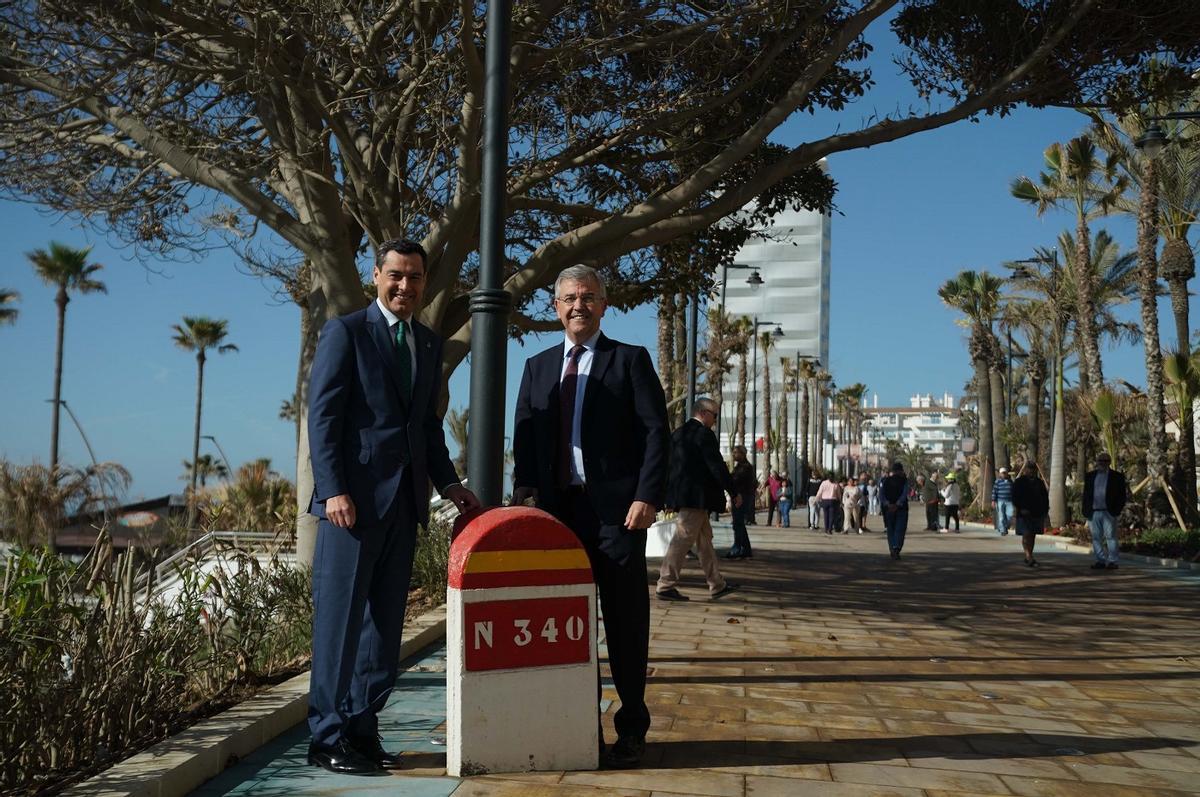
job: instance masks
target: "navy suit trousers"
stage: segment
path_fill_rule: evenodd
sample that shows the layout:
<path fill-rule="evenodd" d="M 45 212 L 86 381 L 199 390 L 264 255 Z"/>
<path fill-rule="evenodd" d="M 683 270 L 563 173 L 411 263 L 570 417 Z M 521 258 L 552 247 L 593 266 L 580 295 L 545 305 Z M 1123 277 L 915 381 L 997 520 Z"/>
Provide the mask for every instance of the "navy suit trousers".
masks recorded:
<path fill-rule="evenodd" d="M 377 714 L 385 705 L 397 678 L 401 640 L 416 541 L 416 527 L 411 476 L 406 471 L 389 517 L 378 526 L 342 529 L 321 518 L 313 564 L 313 652 L 310 682 L 308 722 L 313 742 L 331 746 L 344 737 L 373 737 L 377 732 Z"/>
<path fill-rule="evenodd" d="M 582 490 L 567 490 L 559 494 L 557 518 L 571 528 L 587 551 L 596 583 L 604 623 L 606 644 L 613 680 L 621 705 L 613 718 L 618 736 L 645 737 L 650 725 L 650 715 L 645 700 L 646 675 L 650 629 L 650 604 L 646 557 L 646 531 L 631 532 L 619 527 L 605 526 L 595 512 L 590 499 Z M 625 536 L 626 546 L 606 545 L 605 539 L 617 534 Z M 628 553 L 624 558 L 613 555 L 626 549 Z"/>

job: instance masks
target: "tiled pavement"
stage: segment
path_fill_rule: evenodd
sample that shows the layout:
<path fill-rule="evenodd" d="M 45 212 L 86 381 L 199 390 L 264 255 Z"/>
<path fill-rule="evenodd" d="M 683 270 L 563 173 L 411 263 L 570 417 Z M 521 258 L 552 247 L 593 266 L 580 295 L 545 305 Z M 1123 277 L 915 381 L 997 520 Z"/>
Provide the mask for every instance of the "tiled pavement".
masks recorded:
<path fill-rule="evenodd" d="M 1042 550 L 1039 570 L 1024 568 L 1016 539 L 981 531 L 945 535 L 911 532 L 901 562 L 889 560 L 881 533 L 829 537 L 805 529 L 753 529 L 755 558 L 723 565 L 727 575 L 745 589 L 717 602 L 708 601 L 694 561 L 686 572 L 683 590 L 695 599 L 687 603 L 654 602 L 648 699 L 654 716 L 644 770 L 515 774 L 458 780 L 444 777 L 444 754 L 428 740 L 440 734 L 444 696 L 437 654 L 403 676 L 386 722 L 389 745 L 410 751 L 413 769 L 379 779 L 339 779 L 303 765 L 304 735 L 299 729 L 201 789 L 202 795 L 360 794 L 555 797 L 562 795 L 771 795 L 935 797 L 1001 795 L 1110 797 L 1200 794 L 1200 573 L 1127 564 L 1117 571 L 1094 573 L 1083 555 Z"/>

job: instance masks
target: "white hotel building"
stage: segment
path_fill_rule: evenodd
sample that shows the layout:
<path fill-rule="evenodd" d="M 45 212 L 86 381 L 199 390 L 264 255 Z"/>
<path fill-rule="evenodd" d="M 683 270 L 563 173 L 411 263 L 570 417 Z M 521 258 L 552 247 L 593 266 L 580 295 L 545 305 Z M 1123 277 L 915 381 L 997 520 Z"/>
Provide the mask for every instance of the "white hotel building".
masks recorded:
<path fill-rule="evenodd" d="M 751 270 L 737 268 L 728 270 L 725 293 L 725 311 L 735 318 L 739 316 L 771 323 L 759 326 L 759 334 L 781 328 L 784 336 L 777 338 L 767 363 L 759 352 L 759 375 L 747 389 L 747 447 L 762 437 L 767 426 L 762 410 L 761 373 L 764 367 L 770 367 L 773 411 L 777 414 L 778 398 L 783 390 L 781 358 L 812 358 L 827 366 L 829 360 L 830 254 L 831 216 L 820 212 L 787 210 L 772 219 L 769 228 L 746 243 L 735 258 L 736 264 L 753 267 L 760 275 L 764 284 L 756 288 L 746 283 Z M 735 426 L 737 371 L 736 365 L 726 378 L 722 395 L 723 412 L 721 442 L 722 450 L 728 452 L 730 435 Z M 794 443 L 798 436 L 795 426 L 796 405 L 794 392 L 789 398 L 789 433 Z M 755 384 L 758 389 L 757 423 L 751 433 L 752 413 L 749 403 L 755 394 Z M 752 351 L 748 356 L 748 367 L 754 367 Z M 723 274 L 718 270 L 714 276 L 719 285 Z M 758 469 L 763 472 L 767 465 L 760 459 Z"/>

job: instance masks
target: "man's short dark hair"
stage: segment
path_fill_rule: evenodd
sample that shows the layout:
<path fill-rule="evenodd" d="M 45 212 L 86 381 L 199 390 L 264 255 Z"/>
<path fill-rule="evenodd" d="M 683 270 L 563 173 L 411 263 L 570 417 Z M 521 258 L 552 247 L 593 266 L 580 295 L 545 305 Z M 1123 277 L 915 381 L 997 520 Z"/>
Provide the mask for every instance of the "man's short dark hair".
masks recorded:
<path fill-rule="evenodd" d="M 405 239 L 391 239 L 381 243 L 377 248 L 375 266 L 376 270 L 381 270 L 387 254 L 393 251 L 403 255 L 418 254 L 421 258 L 423 268 L 427 267 L 428 258 L 424 249 L 419 243 Z"/>

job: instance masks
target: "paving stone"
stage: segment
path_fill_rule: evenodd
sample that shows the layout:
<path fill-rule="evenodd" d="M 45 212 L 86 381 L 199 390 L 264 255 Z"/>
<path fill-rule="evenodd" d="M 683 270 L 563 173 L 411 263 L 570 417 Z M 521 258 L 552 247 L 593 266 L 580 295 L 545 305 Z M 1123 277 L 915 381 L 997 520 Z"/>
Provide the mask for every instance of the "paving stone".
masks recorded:
<path fill-rule="evenodd" d="M 742 797 L 745 791 L 745 775 L 712 771 L 694 772 L 683 770 L 631 770 L 627 771 L 605 771 L 589 773 L 565 773 L 561 785 L 583 785 L 610 788 L 626 788 L 696 795 L 700 797 Z"/>
<path fill-rule="evenodd" d="M 757 776 L 746 776 L 746 797 L 796 797 L 801 794 L 805 797 L 924 797 L 924 792 L 920 789 L 818 781 L 809 781 L 797 782 L 795 779 Z"/>
<path fill-rule="evenodd" d="M 860 763 L 834 763 L 829 766 L 834 781 L 885 786 L 898 786 L 924 789 L 931 788 L 983 792 L 1004 790 L 1003 781 L 991 774 Z"/>

